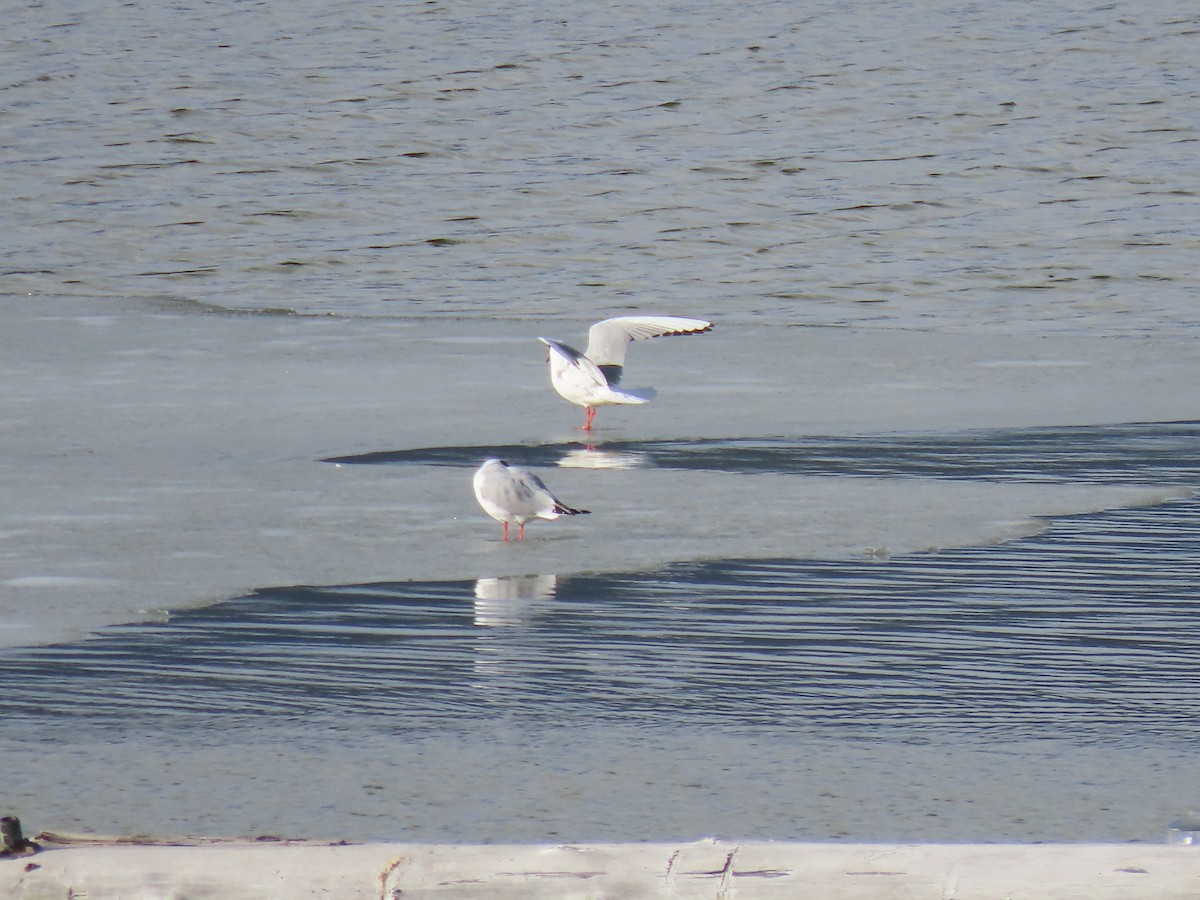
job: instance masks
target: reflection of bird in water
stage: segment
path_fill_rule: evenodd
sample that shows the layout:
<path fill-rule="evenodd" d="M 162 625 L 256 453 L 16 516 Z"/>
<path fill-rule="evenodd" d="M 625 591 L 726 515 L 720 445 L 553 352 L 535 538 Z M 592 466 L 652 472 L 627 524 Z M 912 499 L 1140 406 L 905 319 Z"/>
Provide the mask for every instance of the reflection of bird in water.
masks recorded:
<path fill-rule="evenodd" d="M 572 468 L 615 469 L 629 469 L 643 467 L 648 464 L 648 458 L 645 453 L 634 451 L 604 451 L 589 447 L 569 450 L 557 463 L 559 467 Z"/>
<path fill-rule="evenodd" d="M 663 336 L 702 333 L 713 329 L 713 324 L 705 320 L 666 316 L 633 316 L 612 318 L 596 323 L 590 328 L 587 350 L 582 353 L 563 343 L 542 337 L 538 339 L 548 346 L 548 360 L 552 385 L 563 398 L 586 409 L 586 418 L 581 430 L 590 431 L 598 407 L 603 405 L 642 404 L 652 399 L 655 393 L 652 389 L 632 390 L 617 389 L 622 377 L 625 357 L 629 342 Z"/>
<path fill-rule="evenodd" d="M 489 627 L 518 625 L 529 616 L 534 601 L 550 599 L 555 596 L 557 585 L 557 576 L 552 574 L 490 577 L 478 579 L 475 584 L 474 625 Z"/>
<path fill-rule="evenodd" d="M 524 575 L 489 577 L 477 579 L 475 586 L 475 595 L 477 599 L 493 601 L 548 599 L 554 597 L 557 585 L 557 575 Z"/>
<path fill-rule="evenodd" d="M 566 506 L 553 495 L 536 474 L 493 457 L 484 462 L 474 475 L 473 484 L 477 500 L 486 513 L 503 524 L 503 540 L 508 541 L 509 524 L 519 524 L 518 540 L 524 540 L 526 523 L 536 518 L 552 520 L 562 515 L 588 514 L 589 510 L 577 509 Z"/>

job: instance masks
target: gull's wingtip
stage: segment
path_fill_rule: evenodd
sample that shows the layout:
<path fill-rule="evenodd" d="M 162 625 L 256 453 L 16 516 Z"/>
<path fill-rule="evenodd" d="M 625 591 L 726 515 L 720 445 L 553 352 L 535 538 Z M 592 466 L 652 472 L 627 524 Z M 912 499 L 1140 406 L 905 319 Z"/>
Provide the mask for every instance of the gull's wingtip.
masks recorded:
<path fill-rule="evenodd" d="M 678 317 L 684 328 L 689 333 L 698 333 L 710 331 L 715 327 L 715 323 L 708 320 L 693 318 Z"/>
<path fill-rule="evenodd" d="M 716 326 L 711 321 L 697 318 L 667 315 L 656 316 L 627 316 L 611 318 L 598 323 L 592 328 L 607 331 L 619 328 L 631 341 L 662 336 L 703 333 L 711 330 Z"/>

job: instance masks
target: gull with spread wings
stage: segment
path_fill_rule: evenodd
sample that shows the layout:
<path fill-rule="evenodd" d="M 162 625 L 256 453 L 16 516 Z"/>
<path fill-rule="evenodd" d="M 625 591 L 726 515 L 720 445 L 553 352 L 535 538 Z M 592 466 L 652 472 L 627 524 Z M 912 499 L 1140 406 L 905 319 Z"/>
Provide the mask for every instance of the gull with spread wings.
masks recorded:
<path fill-rule="evenodd" d="M 586 409 L 586 418 L 581 430 L 590 431 L 598 406 L 621 404 L 645 404 L 656 394 L 652 389 L 633 390 L 620 388 L 627 348 L 632 341 L 672 335 L 696 334 L 711 331 L 713 324 L 705 320 L 667 316 L 629 316 L 606 319 L 590 327 L 587 350 L 583 353 L 561 342 L 543 337 L 538 339 L 549 347 L 547 353 L 552 386 L 563 398 Z"/>

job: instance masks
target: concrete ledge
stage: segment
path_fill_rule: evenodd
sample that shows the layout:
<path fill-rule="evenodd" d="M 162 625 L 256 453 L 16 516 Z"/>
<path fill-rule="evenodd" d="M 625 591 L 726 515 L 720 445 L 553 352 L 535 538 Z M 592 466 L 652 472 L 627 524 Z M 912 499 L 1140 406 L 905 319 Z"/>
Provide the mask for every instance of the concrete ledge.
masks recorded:
<path fill-rule="evenodd" d="M 16 900 L 66 900 L 70 898 L 274 900 L 321 897 L 342 900 L 411 900 L 415 898 L 556 898 L 662 898 L 836 900 L 887 898 L 1093 900 L 1142 898 L 1164 900 L 1200 897 L 1200 849 L 1186 846 L 1146 845 L 897 845 L 703 841 L 682 844 L 504 845 L 342 844 L 258 840 L 158 843 L 39 835 L 40 853 L 0 860 L 0 897 Z"/>

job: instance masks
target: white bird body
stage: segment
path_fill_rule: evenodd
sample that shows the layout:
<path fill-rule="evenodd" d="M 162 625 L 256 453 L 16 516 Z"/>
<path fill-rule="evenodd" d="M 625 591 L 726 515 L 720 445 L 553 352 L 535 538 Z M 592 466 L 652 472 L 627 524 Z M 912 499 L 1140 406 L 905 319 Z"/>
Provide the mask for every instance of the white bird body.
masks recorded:
<path fill-rule="evenodd" d="M 474 491 L 479 504 L 487 514 L 503 524 L 504 530 L 503 540 L 507 541 L 509 524 L 519 525 L 519 541 L 524 539 L 525 523 L 537 518 L 551 520 L 563 515 L 589 514 L 589 510 L 577 509 L 566 506 L 553 495 L 538 476 L 527 470 L 492 457 L 484 462 L 474 475 L 473 482 Z"/>
<path fill-rule="evenodd" d="M 633 341 L 663 336 L 704 333 L 714 328 L 711 322 L 699 319 L 665 316 L 632 316 L 606 319 L 590 327 L 587 350 L 583 354 L 564 343 L 543 337 L 538 339 L 548 346 L 548 359 L 551 382 L 556 391 L 565 399 L 588 410 L 583 430 L 590 430 L 598 406 L 622 404 L 644 404 L 656 395 L 652 389 L 633 390 L 619 389 L 628 345 Z"/>

